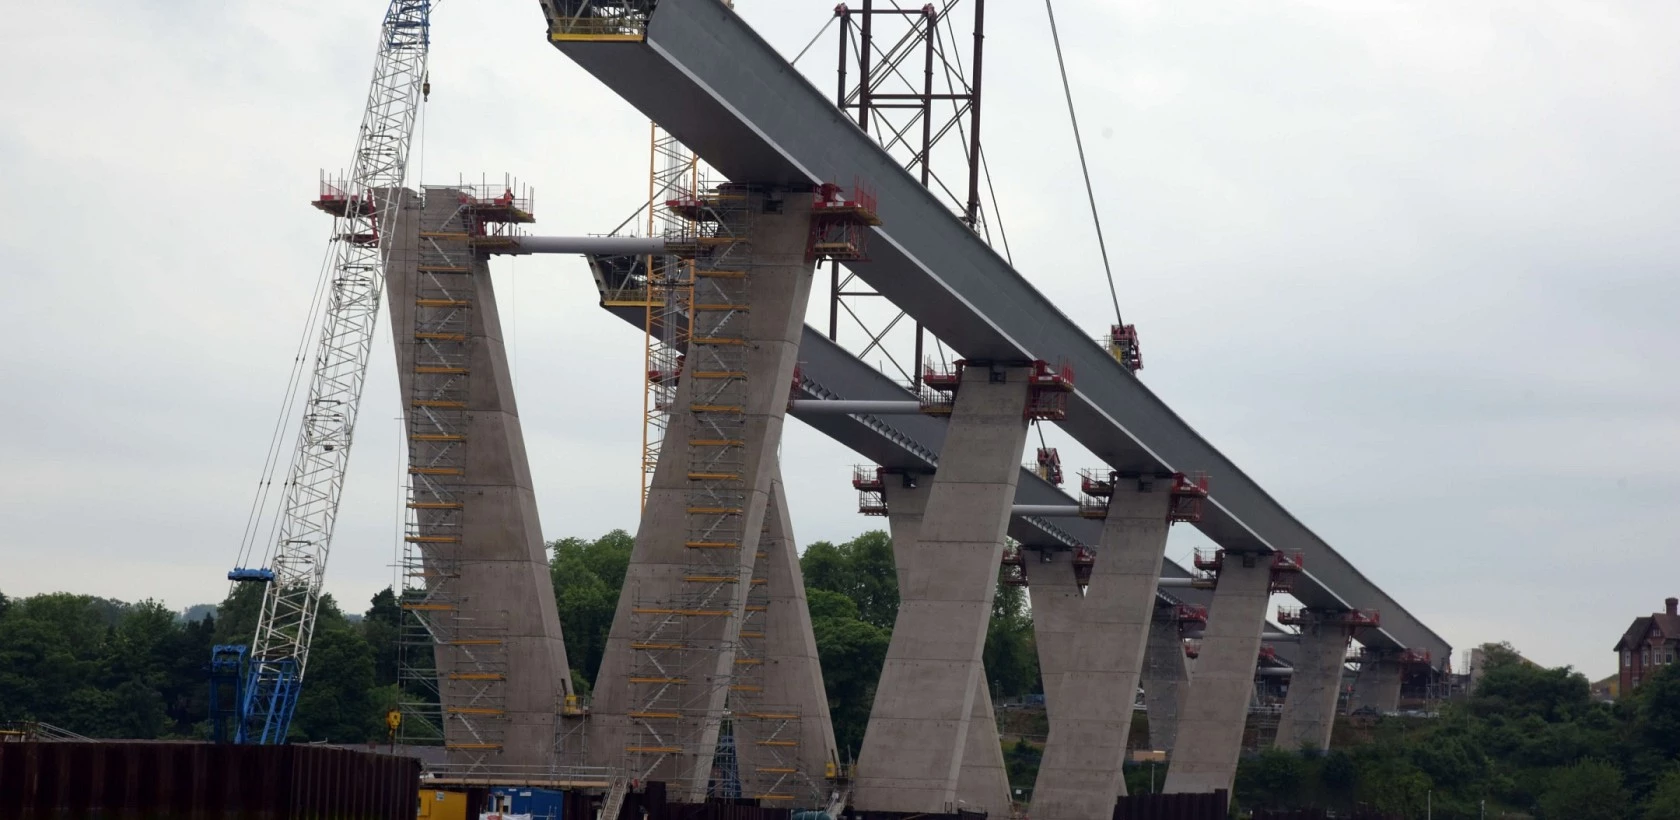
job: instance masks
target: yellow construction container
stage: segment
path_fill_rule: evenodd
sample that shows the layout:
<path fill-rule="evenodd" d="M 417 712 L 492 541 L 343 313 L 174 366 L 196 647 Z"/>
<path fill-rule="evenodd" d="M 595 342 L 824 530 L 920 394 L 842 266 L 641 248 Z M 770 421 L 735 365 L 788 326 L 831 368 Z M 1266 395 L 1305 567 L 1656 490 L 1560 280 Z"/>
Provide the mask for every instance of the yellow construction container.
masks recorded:
<path fill-rule="evenodd" d="M 429 820 L 467 820 L 467 797 L 466 793 L 427 789 L 421 789 L 419 795 L 417 817 Z"/>

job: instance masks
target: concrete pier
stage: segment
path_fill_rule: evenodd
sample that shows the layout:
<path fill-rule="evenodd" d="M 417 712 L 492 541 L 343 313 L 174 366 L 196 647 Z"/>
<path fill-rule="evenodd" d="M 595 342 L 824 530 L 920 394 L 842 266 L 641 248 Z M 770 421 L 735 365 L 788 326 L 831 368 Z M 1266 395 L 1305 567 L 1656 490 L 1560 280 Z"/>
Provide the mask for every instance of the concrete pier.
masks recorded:
<path fill-rule="evenodd" d="M 1323 751 L 1329 747 L 1343 674 L 1348 636 L 1341 617 L 1306 612 L 1293 662 L 1293 672 L 1279 723 L 1275 744 L 1278 748 L 1292 750 L 1305 748 Z"/>
<path fill-rule="evenodd" d="M 1024 416 L 1029 393 L 1029 367 L 964 366 L 937 474 L 932 480 L 914 552 L 898 556 L 902 566 L 899 611 L 857 767 L 853 806 L 863 811 L 948 812 L 957 807 L 959 778 L 967 752 L 975 702 L 986 691 L 981 659 L 1027 428 Z"/>
<path fill-rule="evenodd" d="M 1086 592 L 1080 594 L 1069 555 L 1060 555 L 1051 564 L 1033 564 L 1031 577 L 1035 632 L 1045 689 L 1049 732 L 1033 794 L 1032 816 L 1046 820 L 1081 820 L 1110 814 L 1116 797 L 1126 793 L 1121 771 L 1132 720 L 1134 696 L 1140 678 L 1168 530 L 1169 482 L 1145 483 L 1117 480 Z"/>
<path fill-rule="evenodd" d="M 435 639 L 434 658 L 449 763 L 466 766 L 551 766 L 554 762 L 557 716 L 572 687 L 491 277 L 484 260 L 473 253 L 463 232 L 457 188 L 428 188 L 424 199 L 409 193 L 389 239 L 393 244 L 385 282 L 408 436 L 413 524 L 408 539 L 422 553 L 427 587 L 425 600 L 404 599 L 411 616 L 424 618 Z"/>
<path fill-rule="evenodd" d="M 1272 556 L 1265 554 L 1229 554 L 1225 555 L 1209 611 L 1198 658 L 1175 739 L 1174 754 L 1163 789 L 1164 793 L 1202 793 L 1232 788 L 1240 750 L 1270 594 Z"/>
<path fill-rule="evenodd" d="M 673 801 L 698 802 L 705 797 L 726 703 L 735 679 L 739 638 L 765 518 L 814 265 L 806 259 L 812 197 L 808 194 L 736 187 L 717 197 L 711 210 L 733 214 L 719 233 L 739 238 L 731 245 L 714 246 L 696 265 L 696 328 L 680 383 L 594 691 L 589 744 L 592 765 L 628 767 L 639 780 L 667 782 Z"/>
<path fill-rule="evenodd" d="M 960 754 L 960 768 L 956 790 L 956 803 L 971 810 L 985 811 L 993 817 L 1007 816 L 1011 805 L 1008 779 L 996 726 L 996 715 L 983 668 L 970 711 L 970 729 Z M 933 479 L 931 475 L 913 476 L 913 486 L 906 486 L 903 476 L 890 475 L 886 477 L 884 495 L 888 502 L 888 517 L 900 590 L 907 588 L 905 573 L 907 564 L 915 559 L 921 525 Z"/>
<path fill-rule="evenodd" d="M 762 589 L 763 612 L 761 632 L 741 632 L 742 651 L 752 650 L 760 693 L 738 684 L 730 699 L 743 796 L 764 798 L 770 806 L 780 796 L 792 794 L 798 805 L 819 805 L 829 791 L 824 775 L 828 762 L 837 760 L 834 736 L 789 512 L 778 466 L 772 480 L 761 543 Z M 754 623 L 751 612 L 745 623 Z"/>
<path fill-rule="evenodd" d="M 1350 711 L 1368 707 L 1383 713 L 1394 712 L 1398 707 L 1401 687 L 1402 669 L 1396 658 L 1366 648 L 1367 657 L 1356 676 L 1349 706 Z"/>
<path fill-rule="evenodd" d="M 1190 676 L 1189 660 L 1185 654 L 1175 607 L 1157 605 L 1153 612 L 1144 662 L 1144 673 L 1141 685 L 1144 690 L 1150 749 L 1171 753 L 1175 744 L 1179 719 L 1188 691 Z"/>

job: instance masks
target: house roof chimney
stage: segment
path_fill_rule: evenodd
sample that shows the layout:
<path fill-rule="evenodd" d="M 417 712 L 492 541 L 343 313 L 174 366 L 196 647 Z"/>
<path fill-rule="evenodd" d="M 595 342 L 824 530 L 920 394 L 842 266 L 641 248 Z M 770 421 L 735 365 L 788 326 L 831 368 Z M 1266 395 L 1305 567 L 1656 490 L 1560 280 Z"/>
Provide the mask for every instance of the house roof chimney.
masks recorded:
<path fill-rule="evenodd" d="M 1679 614 L 1676 609 L 1680 609 L 1680 598 L 1670 597 L 1665 600 L 1667 614 L 1672 616 Z"/>

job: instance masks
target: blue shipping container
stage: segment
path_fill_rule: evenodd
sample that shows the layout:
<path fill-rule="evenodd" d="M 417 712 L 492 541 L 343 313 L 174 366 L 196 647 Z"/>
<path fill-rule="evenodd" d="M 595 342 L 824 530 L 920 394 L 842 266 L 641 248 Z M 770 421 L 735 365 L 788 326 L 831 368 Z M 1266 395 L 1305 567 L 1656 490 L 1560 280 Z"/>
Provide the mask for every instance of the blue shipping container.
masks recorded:
<path fill-rule="evenodd" d="M 490 793 L 497 809 L 507 814 L 528 815 L 534 820 L 563 820 L 563 812 L 564 792 L 555 790 L 521 787 L 493 787 Z"/>

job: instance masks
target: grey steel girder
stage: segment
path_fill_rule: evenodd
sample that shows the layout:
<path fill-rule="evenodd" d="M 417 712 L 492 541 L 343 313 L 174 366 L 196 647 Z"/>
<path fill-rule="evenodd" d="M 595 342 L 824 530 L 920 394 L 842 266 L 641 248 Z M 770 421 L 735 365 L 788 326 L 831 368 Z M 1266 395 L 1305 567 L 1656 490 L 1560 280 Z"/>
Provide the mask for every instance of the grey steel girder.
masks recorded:
<path fill-rule="evenodd" d="M 847 262 L 849 269 L 969 359 L 1066 361 L 1074 367 L 1076 389 L 1061 427 L 1110 466 L 1119 470 L 1205 472 L 1212 478 L 1212 496 L 1198 528 L 1221 547 L 1234 552 L 1300 551 L 1307 567 L 1295 584 L 1295 594 L 1307 607 L 1379 610 L 1383 625 L 1362 637 L 1368 647 L 1427 649 L 1438 667 L 1450 658 L 1450 646 L 1289 513 L 1093 341 L 1097 331 L 1074 324 L 947 209 L 720 0 L 660 0 L 643 42 L 555 42 L 557 48 L 732 180 L 794 184 L 862 182 L 873 189 L 883 226 L 873 229 L 867 261 Z"/>

